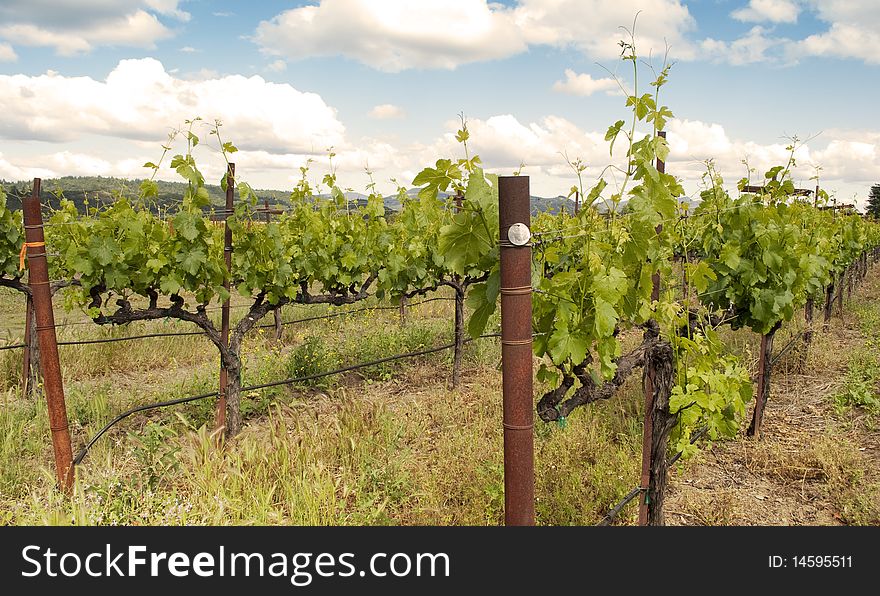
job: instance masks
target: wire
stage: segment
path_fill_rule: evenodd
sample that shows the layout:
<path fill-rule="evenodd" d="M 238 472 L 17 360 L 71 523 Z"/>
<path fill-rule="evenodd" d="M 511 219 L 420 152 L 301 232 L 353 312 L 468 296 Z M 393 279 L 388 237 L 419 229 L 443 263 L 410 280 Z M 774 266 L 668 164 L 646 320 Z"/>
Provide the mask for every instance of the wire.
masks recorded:
<path fill-rule="evenodd" d="M 89 340 L 63 341 L 56 342 L 60 346 L 68 346 L 118 342 L 125 341 L 142 339 L 160 337 L 185 336 L 204 335 L 206 334 L 200 331 L 195 331 L 191 332 L 175 332 L 157 333 L 111 338 L 105 338 Z"/>
<path fill-rule="evenodd" d="M 243 392 L 306 381 L 367 367 L 391 361 L 404 359 L 441 351 L 455 347 L 455 342 L 445 345 L 388 357 L 372 361 L 349 366 L 326 372 L 257 385 L 242 387 L 239 391 Z M 102 435 L 118 422 L 135 413 L 204 399 L 219 396 L 219 392 L 216 391 L 199 395 L 144 405 L 129 409 L 118 415 L 100 430 L 78 453 L 72 465 L 78 465 L 84 458 L 88 451 Z M 463 343 L 469 343 L 477 339 L 500 337 L 498 333 L 485 334 L 476 338 L 466 338 Z"/>
<path fill-rule="evenodd" d="M 22 348 L 27 347 L 26 344 L 14 344 L 10 345 L 0 346 L 0 351 L 5 350 L 9 350 Z"/>
<path fill-rule="evenodd" d="M 389 362 L 438 352 L 453 348 L 457 345 L 453 342 L 444 345 L 387 357 L 367 362 L 349 366 L 325 372 L 295 378 L 291 378 L 262 384 L 242 387 L 241 392 L 292 384 L 321 378 Z M 501 337 L 497 332 L 492 334 L 485 334 L 475 338 L 466 338 L 463 343 L 469 343 L 477 339 L 496 337 Z"/>
<path fill-rule="evenodd" d="M 795 335 L 782 350 L 775 355 L 771 357 L 770 362 L 771 367 L 775 365 L 783 356 L 791 350 L 800 339 L 804 337 L 808 329 L 804 329 Z"/>
<path fill-rule="evenodd" d="M 332 318 L 365 311 L 390 310 L 398 310 L 401 306 L 369 306 L 367 307 L 357 308 L 324 315 L 320 315 L 287 321 L 281 322 L 281 325 L 287 325 L 299 323 Z M 414 306 L 434 301 L 454 301 L 455 298 L 441 297 L 432 298 L 406 304 L 407 307 Z M 273 323 L 259 325 L 259 328 L 267 328 L 276 327 Z"/>
<path fill-rule="evenodd" d="M 608 526 L 617 516 L 623 508 L 645 489 L 637 487 L 632 490 L 613 508 L 611 510 L 596 526 Z"/>
<path fill-rule="evenodd" d="M 118 422 L 135 413 L 148 410 L 191 402 L 219 395 L 217 391 L 209 393 L 176 399 L 156 403 L 144 405 L 129 409 L 118 415 L 101 429 L 78 453 L 72 462 L 72 466 L 78 465 L 84 458 L 88 451 L 102 435 Z"/>
<path fill-rule="evenodd" d="M 691 437 L 690 444 L 694 444 L 708 432 L 708 426 L 703 426 Z M 667 463 L 667 467 L 671 466 L 674 464 L 683 456 L 684 452 L 682 451 L 675 454 Z"/>

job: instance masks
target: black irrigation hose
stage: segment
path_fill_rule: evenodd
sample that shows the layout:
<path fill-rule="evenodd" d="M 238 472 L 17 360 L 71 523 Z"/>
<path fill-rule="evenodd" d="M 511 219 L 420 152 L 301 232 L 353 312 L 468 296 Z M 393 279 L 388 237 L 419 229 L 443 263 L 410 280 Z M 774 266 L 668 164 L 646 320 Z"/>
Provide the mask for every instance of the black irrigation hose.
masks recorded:
<path fill-rule="evenodd" d="M 596 526 L 608 526 L 616 517 L 624 507 L 644 490 L 640 487 L 636 487 L 621 500 Z"/>
<path fill-rule="evenodd" d="M 359 369 L 391 361 L 414 357 L 453 348 L 456 344 L 454 343 L 441 346 L 393 356 L 354 365 L 331 371 L 258 385 L 242 387 L 241 392 L 250 391 L 265 388 L 296 383 Z M 106 433 L 112 426 L 129 416 L 138 412 L 180 404 L 218 396 L 220 392 L 216 391 L 199 395 L 139 406 L 128 410 L 118 415 L 101 429 L 79 452 L 73 461 L 72 465 L 78 465 L 84 458 L 88 451 L 102 435 Z M 499 333 L 494 333 L 466 339 L 464 343 L 469 343 L 477 339 L 499 337 Z"/>
<path fill-rule="evenodd" d="M 17 349 L 26 347 L 26 344 L 14 344 L 10 345 L 0 346 L 0 351 L 6 350 Z"/>
<path fill-rule="evenodd" d="M 114 425 L 125 418 L 135 413 L 142 411 L 186 403 L 217 396 L 219 393 L 215 391 L 210 393 L 175 399 L 157 403 L 144 405 L 129 409 L 118 415 L 101 429 L 78 453 L 72 462 L 72 466 L 78 465 L 84 458 L 90 448 L 94 445 L 96 441 Z"/>
<path fill-rule="evenodd" d="M 387 357 L 368 362 L 353 365 L 330 371 L 300 377 L 281 380 L 263 384 L 241 387 L 242 392 L 296 383 L 321 378 L 389 362 L 438 352 L 453 348 L 457 345 L 453 342 L 444 345 Z M 477 338 L 466 338 L 463 343 L 469 343 L 477 339 L 497 337 L 501 334 L 494 333 L 481 335 Z"/>
<path fill-rule="evenodd" d="M 596 526 L 607 526 L 613 521 L 623 508 L 645 489 L 637 487 L 628 493 Z M 704 426 L 697 431 L 691 438 L 691 444 L 693 444 L 708 432 L 708 427 Z M 670 466 L 677 462 L 682 456 L 684 452 L 680 452 L 671 457 L 666 466 Z"/>
<path fill-rule="evenodd" d="M 702 426 L 691 438 L 690 443 L 694 444 L 708 432 L 708 426 Z M 683 456 L 683 452 L 677 452 L 667 463 L 667 467 L 673 465 Z"/>
<path fill-rule="evenodd" d="M 778 361 L 794 347 L 796 343 L 803 338 L 805 333 L 809 330 L 805 329 L 796 334 L 788 343 L 787 345 L 774 356 L 771 357 L 770 363 L 771 367 L 775 365 Z"/>

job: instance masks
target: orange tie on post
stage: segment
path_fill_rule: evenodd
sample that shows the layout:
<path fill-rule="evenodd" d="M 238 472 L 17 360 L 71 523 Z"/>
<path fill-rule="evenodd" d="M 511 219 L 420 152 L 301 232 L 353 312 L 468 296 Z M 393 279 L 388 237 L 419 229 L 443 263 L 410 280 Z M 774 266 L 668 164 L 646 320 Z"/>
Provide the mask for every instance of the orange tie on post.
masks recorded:
<path fill-rule="evenodd" d="M 21 249 L 20 254 L 20 265 L 19 270 L 24 270 L 24 265 L 26 253 L 28 247 L 38 247 L 45 246 L 45 242 L 24 242 Z"/>

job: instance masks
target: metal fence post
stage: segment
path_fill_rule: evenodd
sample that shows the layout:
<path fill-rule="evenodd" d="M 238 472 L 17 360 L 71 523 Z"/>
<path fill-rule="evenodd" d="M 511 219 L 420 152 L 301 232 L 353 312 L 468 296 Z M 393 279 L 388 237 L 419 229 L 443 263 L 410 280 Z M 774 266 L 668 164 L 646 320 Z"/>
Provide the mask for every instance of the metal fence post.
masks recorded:
<path fill-rule="evenodd" d="M 74 478 L 71 443 L 57 343 L 51 293 L 49 285 L 47 257 L 40 201 L 40 179 L 35 177 L 31 196 L 23 198 L 23 207 L 26 247 L 28 259 L 28 281 L 32 296 L 43 378 L 56 466 L 56 476 L 59 488 L 68 493 L 72 490 Z"/>
<path fill-rule="evenodd" d="M 535 525 L 534 479 L 534 416 L 533 383 L 530 219 L 530 201 L 529 178 L 524 176 L 500 176 L 498 180 L 499 202 L 502 352 L 505 513 L 505 525 Z"/>

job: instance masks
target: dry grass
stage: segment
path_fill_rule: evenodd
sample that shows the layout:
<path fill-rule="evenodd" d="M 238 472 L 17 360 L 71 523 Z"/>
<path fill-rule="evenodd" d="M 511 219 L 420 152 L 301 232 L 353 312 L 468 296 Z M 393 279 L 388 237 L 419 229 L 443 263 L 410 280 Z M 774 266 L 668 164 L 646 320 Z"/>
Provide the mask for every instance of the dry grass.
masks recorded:
<path fill-rule="evenodd" d="M 130 417 L 98 442 L 80 469 L 76 494 L 68 500 L 54 492 L 45 403 L 24 401 L 18 394 L 18 354 L 0 352 L 0 524 L 499 524 L 502 518 L 503 486 L 499 348 L 494 339 L 468 345 L 461 388 L 447 389 L 451 354 L 443 353 L 402 363 L 385 365 L 312 384 L 254 392 L 245 398 L 246 430 L 218 453 L 210 433 L 211 400 Z M 845 388 L 856 354 L 872 353 L 866 343 L 880 331 L 880 277 L 875 271 L 843 317 L 834 319 L 827 333 L 817 333 L 808 357 L 795 350 L 781 360 L 774 374 L 761 441 L 740 437 L 702 453 L 673 471 L 667 508 L 668 523 L 704 525 L 880 524 L 878 478 L 880 441 L 869 414 L 858 404 L 836 407 L 833 397 Z M 642 405 L 639 379 L 631 379 L 617 398 L 575 412 L 564 427 L 538 423 L 535 440 L 538 521 L 543 524 L 594 524 L 639 481 Z M 209 391 L 216 385 L 217 354 L 203 337 L 179 337 L 61 349 L 75 449 L 118 412 L 133 405 Z M 437 301 L 410 309 L 409 323 L 401 329 L 395 311 L 376 311 L 286 327 L 281 342 L 257 333 L 246 341 L 245 383 L 257 383 L 446 342 L 451 330 L 451 304 Z M 189 328 L 156 322 L 112 332 L 85 325 L 63 329 L 63 339 Z M 740 330 L 725 334 L 730 347 L 757 368 L 757 337 Z M 14 320 L 22 305 L 6 294 L 0 298 L 4 322 Z M 286 309 L 285 320 L 326 312 L 320 307 Z M 633 524 L 637 508 L 630 504 L 616 523 Z M 782 332 L 775 345 L 780 349 L 788 341 Z"/>

